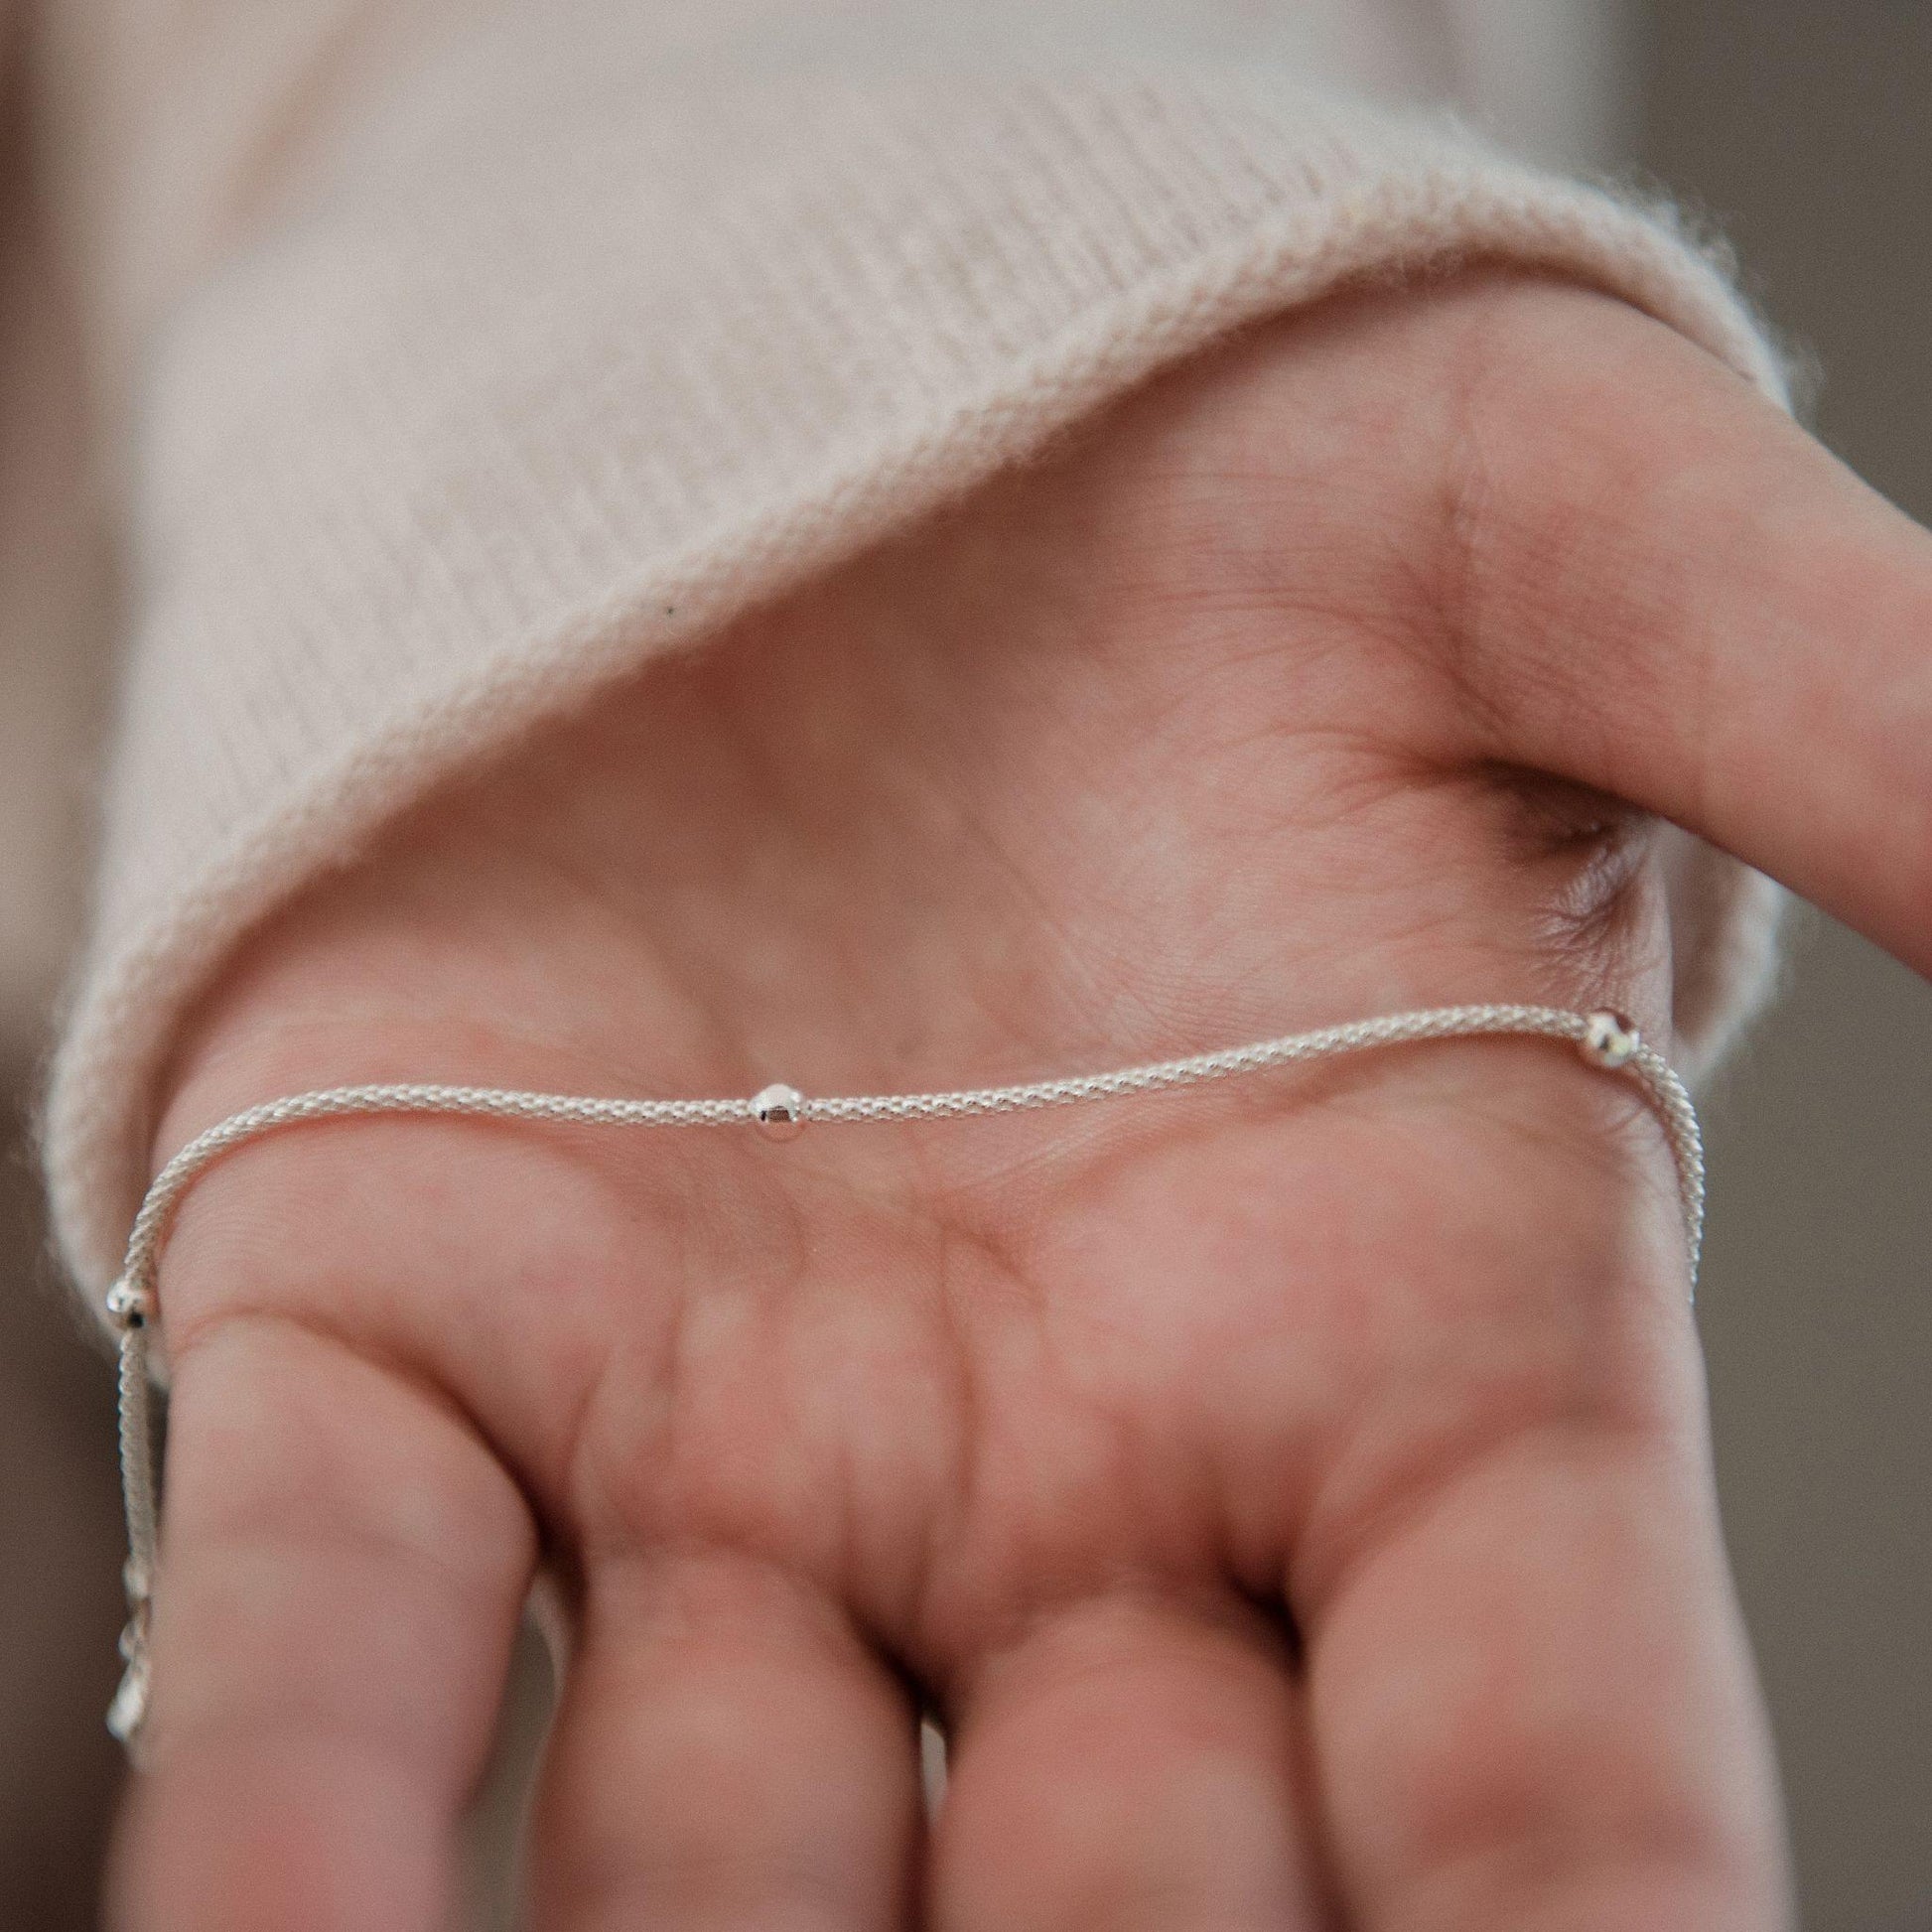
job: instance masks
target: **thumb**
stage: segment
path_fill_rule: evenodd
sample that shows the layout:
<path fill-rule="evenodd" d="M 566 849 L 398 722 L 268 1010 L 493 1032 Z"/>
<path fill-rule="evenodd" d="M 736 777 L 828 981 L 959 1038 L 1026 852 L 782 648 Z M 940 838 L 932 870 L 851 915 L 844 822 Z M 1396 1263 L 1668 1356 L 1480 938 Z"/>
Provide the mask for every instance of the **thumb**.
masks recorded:
<path fill-rule="evenodd" d="M 1542 358 L 1532 380 L 1490 380 L 1470 408 L 1463 486 L 1467 503 L 1458 629 L 1499 756 L 1614 793 L 1691 829 L 1826 908 L 1918 970 L 1932 975 L 1932 538 L 1745 384 L 1670 331 L 1633 312 L 1593 301 L 1587 354 L 1574 332 Z"/>

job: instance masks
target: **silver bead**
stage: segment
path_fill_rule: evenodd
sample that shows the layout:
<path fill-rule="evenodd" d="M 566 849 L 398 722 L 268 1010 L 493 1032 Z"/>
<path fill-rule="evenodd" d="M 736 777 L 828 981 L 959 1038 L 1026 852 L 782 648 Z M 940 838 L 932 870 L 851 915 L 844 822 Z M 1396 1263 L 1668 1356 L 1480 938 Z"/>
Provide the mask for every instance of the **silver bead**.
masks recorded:
<path fill-rule="evenodd" d="M 759 1126 L 767 1138 L 784 1142 L 793 1139 L 802 1131 L 804 1099 L 797 1089 L 785 1083 L 772 1083 L 758 1093 L 753 1102 Z"/>
<path fill-rule="evenodd" d="M 1588 1014 L 1586 1035 L 1580 1042 L 1580 1049 L 1587 1060 L 1597 1067 L 1614 1071 L 1626 1065 L 1636 1053 L 1641 1043 L 1641 1035 L 1633 1024 L 1617 1012 L 1602 1010 Z"/>
<path fill-rule="evenodd" d="M 122 1279 L 116 1282 L 105 1298 L 106 1312 L 118 1327 L 128 1330 L 144 1327 L 153 1314 L 153 1298 L 148 1292 Z"/>

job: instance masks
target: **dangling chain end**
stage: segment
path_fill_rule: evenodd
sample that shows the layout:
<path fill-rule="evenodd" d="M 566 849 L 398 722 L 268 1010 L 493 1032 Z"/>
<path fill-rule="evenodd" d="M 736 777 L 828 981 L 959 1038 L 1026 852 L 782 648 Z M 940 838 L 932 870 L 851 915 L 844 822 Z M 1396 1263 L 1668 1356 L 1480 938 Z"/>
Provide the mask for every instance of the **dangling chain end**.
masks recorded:
<path fill-rule="evenodd" d="M 144 1546 L 138 1535 L 137 1517 L 152 1517 L 153 1504 L 145 1443 L 146 1406 L 140 1392 L 145 1388 L 149 1331 L 156 1311 L 153 1291 L 123 1275 L 104 1297 L 104 1311 L 119 1336 L 122 1361 L 121 1377 L 123 1477 L 129 1512 L 130 1539 L 137 1547 L 122 1569 L 129 1615 L 118 1644 L 126 1667 L 106 1716 L 106 1728 L 138 1762 L 138 1738 L 148 1710 L 150 1682 L 148 1643 L 153 1581 L 150 1537 Z M 130 1435 L 138 1430 L 144 1438 L 139 1451 L 131 1454 Z"/>
<path fill-rule="evenodd" d="M 144 1651 L 129 1660 L 106 1716 L 106 1729 L 133 1756 L 137 1751 L 139 1738 L 147 1710 L 149 1687 L 149 1670 Z"/>
<path fill-rule="evenodd" d="M 147 1710 L 150 1680 L 148 1638 L 153 1580 L 149 1566 L 132 1557 L 123 1566 L 123 1580 L 130 1615 L 119 1640 L 119 1650 L 126 1667 L 106 1717 L 107 1729 L 123 1746 L 133 1752 Z"/>

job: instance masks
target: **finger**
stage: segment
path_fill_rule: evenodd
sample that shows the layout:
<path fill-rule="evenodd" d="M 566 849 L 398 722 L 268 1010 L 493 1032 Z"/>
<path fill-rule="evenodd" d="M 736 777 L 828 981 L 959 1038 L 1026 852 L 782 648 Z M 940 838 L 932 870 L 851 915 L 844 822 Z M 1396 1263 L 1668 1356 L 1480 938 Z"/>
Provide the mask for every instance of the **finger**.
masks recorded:
<path fill-rule="evenodd" d="M 175 1365 L 147 1756 L 116 1858 L 114 1924 L 146 1932 L 434 1932 L 450 1908 L 458 1817 L 486 1754 L 532 1554 L 532 1532 L 518 1492 L 463 1420 L 435 1398 L 330 1340 L 283 1322 L 249 1319 L 207 1330 Z"/>
<path fill-rule="evenodd" d="M 1770 1806 L 1751 1772 L 1762 1753 L 1747 1713 L 1734 1632 L 1695 1606 L 1724 1600 L 1710 1532 L 1683 1483 L 1616 1444 L 1528 1435 L 1440 1486 L 1423 1523 L 1360 1559 L 1345 1589 L 1323 1604 L 1312 1686 L 1324 1796 L 1345 1895 L 1370 1932 L 1610 1932 L 1637 1925 L 1679 1926 L 1687 1932 L 1762 1932 L 1783 1922 L 1767 1823 Z"/>
<path fill-rule="evenodd" d="M 931 1918 L 945 1932 L 1086 1932 L 1088 1928 L 1133 1928 L 1133 1932 L 1301 1932 L 1328 1924 L 1304 1823 L 1299 1701 L 1283 1645 L 1245 1605 L 1219 1616 L 1124 1596 L 1063 1609 L 974 1671 L 958 1715 L 946 1796 L 935 1827 Z"/>
<path fill-rule="evenodd" d="M 1458 630 L 1502 756 L 1616 793 L 1689 827 L 1828 908 L 1922 971 L 1932 971 L 1932 539 L 1770 405 L 1660 324 L 1581 292 L 1551 292 L 1530 374 L 1512 357 L 1489 376 L 1469 417 Z"/>
<path fill-rule="evenodd" d="M 835 1605 L 764 1566 L 721 1555 L 609 1560 L 594 1568 L 540 1794 L 531 1859 L 535 1923 L 544 1932 L 613 1932 L 643 1925 L 674 1932 L 898 1932 L 908 1921 L 921 1807 L 916 1719 L 903 1685 L 868 1650 Z"/>
<path fill-rule="evenodd" d="M 1289 1592 L 1307 1636 L 1314 1758 L 1337 1884 L 1364 1932 L 1598 1932 L 1664 1924 L 1688 1932 L 1760 1932 L 1785 1922 L 1777 1809 L 1746 1652 L 1726 1580 L 1705 1449 L 1698 1374 L 1675 1230 L 1623 1173 L 1616 1133 L 1587 1113 L 1603 1097 L 1579 1093 L 1577 1130 L 1546 1127 L 1528 1169 L 1519 1145 L 1503 1211 L 1479 1172 L 1433 1206 L 1429 1249 L 1390 1257 L 1380 1365 L 1324 1449 L 1313 1501 L 1293 1544 Z M 1560 1160 L 1570 1146 L 1605 1150 L 1598 1173 Z"/>

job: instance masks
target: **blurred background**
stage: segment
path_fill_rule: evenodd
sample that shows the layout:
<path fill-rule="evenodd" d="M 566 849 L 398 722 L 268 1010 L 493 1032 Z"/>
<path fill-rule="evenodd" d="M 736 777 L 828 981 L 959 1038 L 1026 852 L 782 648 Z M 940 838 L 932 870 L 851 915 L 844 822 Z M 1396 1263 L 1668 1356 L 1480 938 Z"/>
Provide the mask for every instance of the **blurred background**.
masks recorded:
<path fill-rule="evenodd" d="M 1714 1191 L 1702 1313 L 1728 1539 L 1774 1717 L 1808 1932 L 1932 1932 L 1932 990 L 1839 928 L 1811 915 L 1795 925 L 1787 996 L 1711 1100 Z M 1736 245 L 1757 298 L 1817 372 L 1812 418 L 1828 444 L 1921 520 L 1932 522 L 1932 14 L 1926 0 L 1656 0 L 1596 14 L 1595 57 L 1617 75 L 1621 111 L 1581 134 L 1592 158 L 1670 191 Z M 0 1068 L 12 1149 L 0 1172 L 0 1926 L 25 1932 L 77 1932 L 93 1923 L 92 1879 L 120 1766 L 99 1720 L 115 1680 L 119 1547 L 108 1363 L 80 1331 L 46 1259 L 26 1133 L 36 1070 L 26 1049 Z M 1510 7 L 1498 6 L 1485 32 L 1506 32 Z"/>
<path fill-rule="evenodd" d="M 1770 1700 L 1787 1787 L 1807 1926 L 1819 1932 L 1922 1932 L 1932 1921 L 1932 988 L 1815 914 L 1795 934 L 1788 995 L 1714 1099 L 1714 1235 L 1701 1305 L 1728 1540 Z M 1641 167 L 1710 215 L 1733 240 L 1768 313 L 1816 362 L 1815 425 L 1832 448 L 1922 522 L 1932 519 L 1932 9 L 1920 0 L 1652 0 L 1633 46 L 1632 136 Z"/>

